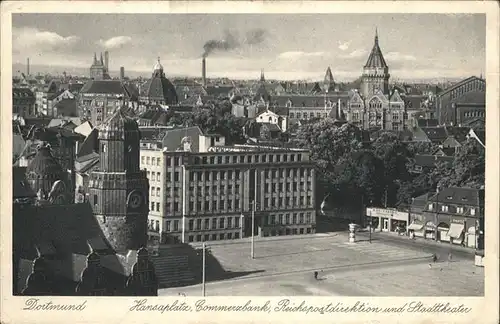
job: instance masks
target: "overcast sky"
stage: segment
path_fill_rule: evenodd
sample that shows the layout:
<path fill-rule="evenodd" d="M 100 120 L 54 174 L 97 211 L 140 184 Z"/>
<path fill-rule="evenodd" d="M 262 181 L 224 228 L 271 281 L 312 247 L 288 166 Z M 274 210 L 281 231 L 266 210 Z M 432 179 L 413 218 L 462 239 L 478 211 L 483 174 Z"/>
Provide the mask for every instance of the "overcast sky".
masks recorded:
<path fill-rule="evenodd" d="M 204 45 L 209 40 L 227 40 L 227 50 L 213 50 L 207 58 L 207 73 L 209 77 L 224 76 L 235 78 L 259 78 L 261 67 L 268 78 L 291 79 L 308 78 L 321 79 L 329 65 L 336 79 L 344 80 L 358 77 L 373 45 L 375 28 L 378 28 L 380 46 L 390 69 L 391 76 L 403 79 L 413 78 L 462 77 L 484 73 L 485 65 L 485 15 L 415 14 L 308 14 L 301 15 L 245 14 L 210 15 L 204 14 L 116 14 L 13 14 L 13 63 L 23 64 L 29 56 L 33 65 L 88 68 L 92 62 L 94 52 L 110 51 L 110 71 L 115 76 L 123 65 L 126 71 L 150 72 L 159 56 L 168 76 L 199 76 Z"/>

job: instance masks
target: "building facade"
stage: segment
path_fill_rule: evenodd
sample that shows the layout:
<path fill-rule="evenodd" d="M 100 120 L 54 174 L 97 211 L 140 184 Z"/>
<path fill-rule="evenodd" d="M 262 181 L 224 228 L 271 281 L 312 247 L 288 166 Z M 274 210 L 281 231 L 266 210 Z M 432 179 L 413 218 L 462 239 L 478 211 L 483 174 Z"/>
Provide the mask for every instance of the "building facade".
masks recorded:
<path fill-rule="evenodd" d="M 12 113 L 17 114 L 22 117 L 32 116 L 36 114 L 35 107 L 35 100 L 36 102 L 35 94 L 28 88 L 13 88 L 12 91 L 13 108 Z"/>
<path fill-rule="evenodd" d="M 171 151 L 152 146 L 141 149 L 141 168 L 145 168 L 151 183 L 150 192 L 150 210 L 149 219 L 150 235 L 160 235 L 162 243 L 192 242 L 237 239 L 251 235 L 252 207 L 255 202 L 255 235 L 267 236 L 315 233 L 315 173 L 307 151 L 266 148 L 245 145 L 228 147 L 221 141 L 204 151 L 200 148 L 200 152 L 178 151 Z M 201 135 L 199 142 L 205 142 L 205 135 Z"/>
<path fill-rule="evenodd" d="M 479 117 L 485 118 L 485 104 L 486 84 L 484 79 L 472 76 L 455 84 L 438 94 L 436 100 L 436 109 L 437 117 L 441 125 L 458 125 L 466 123 L 469 120 Z"/>
<path fill-rule="evenodd" d="M 89 119 L 94 126 L 100 125 L 104 120 L 110 116 L 120 107 L 124 105 L 130 108 L 135 109 L 137 106 L 138 94 L 137 89 L 131 85 L 124 83 L 119 80 L 89 80 L 82 88 L 78 97 L 78 111 L 81 117 Z"/>
<path fill-rule="evenodd" d="M 484 189 L 462 188 L 450 187 L 442 190 L 435 194 L 428 197 L 425 207 L 420 215 L 412 215 L 411 223 L 408 228 L 420 236 L 429 239 L 476 248 L 481 248 L 483 239 L 478 230 L 480 223 L 484 222 Z"/>

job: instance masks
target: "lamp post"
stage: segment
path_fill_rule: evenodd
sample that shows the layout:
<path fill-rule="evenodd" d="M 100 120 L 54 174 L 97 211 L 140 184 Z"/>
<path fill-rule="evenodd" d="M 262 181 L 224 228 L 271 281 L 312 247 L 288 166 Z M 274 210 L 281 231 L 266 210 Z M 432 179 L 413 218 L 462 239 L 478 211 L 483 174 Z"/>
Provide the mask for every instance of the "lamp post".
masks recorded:
<path fill-rule="evenodd" d="M 255 222 L 255 205 L 256 207 L 255 201 L 256 200 L 252 201 L 252 206 L 251 219 L 252 217 L 251 224 L 252 231 L 251 240 L 251 258 L 254 259 L 254 245 L 255 241 L 254 240 Z"/>
<path fill-rule="evenodd" d="M 206 244 L 204 241 L 202 244 L 202 296 L 205 297 L 205 286 L 206 268 Z"/>

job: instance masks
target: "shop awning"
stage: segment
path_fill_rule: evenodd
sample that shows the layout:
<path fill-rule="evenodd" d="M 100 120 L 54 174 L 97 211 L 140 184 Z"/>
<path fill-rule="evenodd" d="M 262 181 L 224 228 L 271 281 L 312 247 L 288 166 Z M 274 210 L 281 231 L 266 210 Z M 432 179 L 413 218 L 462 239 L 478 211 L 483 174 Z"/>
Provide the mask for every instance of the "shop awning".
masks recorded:
<path fill-rule="evenodd" d="M 424 224 L 421 224 L 419 223 L 414 222 L 410 224 L 407 228 L 407 230 L 415 230 L 419 231 L 423 228 Z"/>
<path fill-rule="evenodd" d="M 464 228 L 464 224 L 452 223 L 448 232 L 448 236 L 449 236 L 452 238 L 459 238 L 462 234 Z"/>

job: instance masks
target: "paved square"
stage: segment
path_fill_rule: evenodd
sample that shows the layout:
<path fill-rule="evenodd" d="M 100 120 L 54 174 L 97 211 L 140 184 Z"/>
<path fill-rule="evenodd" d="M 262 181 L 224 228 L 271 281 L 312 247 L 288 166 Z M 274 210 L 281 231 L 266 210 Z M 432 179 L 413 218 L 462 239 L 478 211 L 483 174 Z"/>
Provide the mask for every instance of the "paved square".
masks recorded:
<path fill-rule="evenodd" d="M 264 271 L 266 275 L 277 273 L 289 273 L 301 271 L 326 269 L 366 264 L 392 262 L 398 261 L 405 262 L 425 261 L 430 260 L 430 254 L 420 251 L 416 251 L 389 245 L 381 241 L 348 243 L 348 236 L 344 233 L 336 235 L 321 237 L 312 237 L 293 239 L 267 240 L 257 240 L 255 244 L 255 260 L 250 259 L 250 242 L 246 243 L 219 245 L 210 246 L 212 253 L 222 265 L 226 271 Z"/>
<path fill-rule="evenodd" d="M 459 261 L 450 263 L 446 262 L 434 264 L 430 269 L 428 263 L 407 265 L 390 265 L 386 267 L 372 266 L 368 267 L 332 270 L 320 272 L 320 280 L 314 280 L 311 272 L 286 275 L 265 276 L 258 278 L 243 278 L 235 280 L 207 283 L 206 288 L 206 296 L 480 296 L 484 295 L 484 269 L 475 267 L 472 261 Z M 181 293 L 187 296 L 201 296 L 201 285 L 194 286 L 165 289 L 160 290 L 159 295 L 164 296 L 175 296 Z"/>

